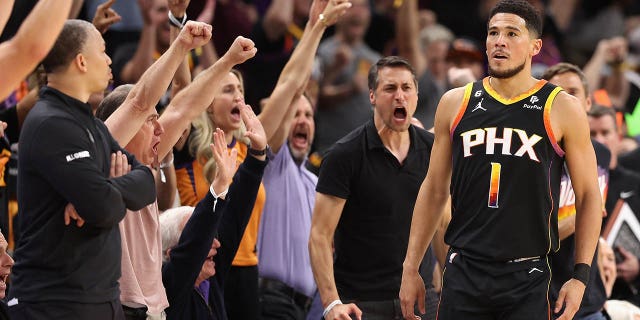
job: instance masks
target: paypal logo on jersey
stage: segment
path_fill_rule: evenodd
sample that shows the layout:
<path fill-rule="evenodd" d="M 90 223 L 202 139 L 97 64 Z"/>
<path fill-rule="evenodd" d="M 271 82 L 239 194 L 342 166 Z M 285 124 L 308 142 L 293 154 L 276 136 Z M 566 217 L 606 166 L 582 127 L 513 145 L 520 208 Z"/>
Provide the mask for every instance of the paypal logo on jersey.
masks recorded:
<path fill-rule="evenodd" d="M 502 155 L 512 155 L 518 157 L 522 157 L 526 154 L 532 161 L 540 162 L 540 161 L 533 147 L 543 138 L 536 134 L 529 136 L 524 130 L 511 128 L 502 128 L 502 138 L 497 137 L 497 128 L 492 128 L 476 129 L 470 130 L 460 134 L 463 144 L 464 157 L 468 157 L 473 155 L 472 148 L 484 145 L 485 149 L 485 154 L 494 154 L 497 145 L 500 144 L 502 147 L 500 151 Z M 522 144 L 514 154 L 511 150 L 513 134 L 515 132 Z"/>
<path fill-rule="evenodd" d="M 530 103 L 534 104 L 539 101 L 539 98 L 537 96 L 533 95 L 532 97 L 531 95 L 530 102 Z"/>
<path fill-rule="evenodd" d="M 531 104 L 524 103 L 523 107 L 526 109 L 529 109 L 542 110 L 542 106 L 540 106 L 536 104 L 535 103 L 539 101 L 539 99 L 538 97 L 534 95 L 535 96 L 531 96 L 530 100 L 529 100 Z"/>

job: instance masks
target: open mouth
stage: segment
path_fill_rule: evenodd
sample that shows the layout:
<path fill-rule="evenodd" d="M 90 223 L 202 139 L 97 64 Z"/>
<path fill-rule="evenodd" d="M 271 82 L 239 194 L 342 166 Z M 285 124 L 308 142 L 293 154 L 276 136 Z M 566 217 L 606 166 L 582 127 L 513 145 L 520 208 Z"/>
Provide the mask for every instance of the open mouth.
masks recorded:
<path fill-rule="evenodd" d="M 240 112 L 240 108 L 236 106 L 232 108 L 231 113 L 233 119 L 238 120 L 241 118 Z"/>
<path fill-rule="evenodd" d="M 494 52 L 492 56 L 493 59 L 501 60 L 505 60 L 509 57 L 503 53 L 501 52 Z"/>
<path fill-rule="evenodd" d="M 152 146 L 152 150 L 154 154 L 157 154 L 158 152 L 158 147 L 160 142 L 159 141 L 157 142 Z"/>
<path fill-rule="evenodd" d="M 293 137 L 296 142 L 301 143 L 306 143 L 308 138 L 307 135 L 307 133 L 303 132 L 296 132 Z"/>
<path fill-rule="evenodd" d="M 9 273 L 4 274 L 0 275 L 0 290 L 4 290 L 6 289 L 6 285 L 9 275 Z"/>
<path fill-rule="evenodd" d="M 291 147 L 298 150 L 304 151 L 308 148 L 310 143 L 309 140 L 310 139 L 309 134 L 309 128 L 304 125 L 297 125 L 293 131 L 290 139 Z"/>
<path fill-rule="evenodd" d="M 393 114 L 394 118 L 398 119 L 399 120 L 406 120 L 407 116 L 407 112 L 405 108 L 403 107 L 396 107 L 394 110 Z"/>

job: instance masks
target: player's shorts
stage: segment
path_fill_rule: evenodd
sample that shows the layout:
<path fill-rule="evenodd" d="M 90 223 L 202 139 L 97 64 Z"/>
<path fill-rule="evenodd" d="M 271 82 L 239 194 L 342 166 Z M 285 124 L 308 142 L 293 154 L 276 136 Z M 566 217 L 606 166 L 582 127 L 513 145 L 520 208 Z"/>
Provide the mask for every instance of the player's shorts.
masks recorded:
<path fill-rule="evenodd" d="M 507 262 L 491 262 L 474 259 L 464 255 L 455 249 L 451 249 L 448 253 L 443 276 L 443 288 L 437 316 L 437 320 L 458 320 L 462 319 L 485 320 L 527 320 L 550 319 L 550 307 L 548 293 L 551 274 L 547 257 L 525 257 Z"/>

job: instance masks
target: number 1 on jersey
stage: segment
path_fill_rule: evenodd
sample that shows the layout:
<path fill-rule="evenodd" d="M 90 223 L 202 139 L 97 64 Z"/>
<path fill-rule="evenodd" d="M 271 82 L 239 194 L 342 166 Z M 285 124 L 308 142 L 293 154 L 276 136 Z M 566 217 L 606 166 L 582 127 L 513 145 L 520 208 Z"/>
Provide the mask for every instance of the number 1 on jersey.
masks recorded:
<path fill-rule="evenodd" d="M 500 180 L 501 164 L 499 163 L 491 162 L 491 174 L 489 194 L 488 201 L 488 206 L 492 208 L 498 208 L 498 200 Z"/>

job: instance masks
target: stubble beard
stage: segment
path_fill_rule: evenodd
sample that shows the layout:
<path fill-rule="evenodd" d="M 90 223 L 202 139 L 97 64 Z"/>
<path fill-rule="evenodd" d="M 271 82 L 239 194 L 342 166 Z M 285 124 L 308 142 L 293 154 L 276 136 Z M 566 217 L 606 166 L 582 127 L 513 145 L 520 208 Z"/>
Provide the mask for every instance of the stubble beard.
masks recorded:
<path fill-rule="evenodd" d="M 521 65 L 517 66 L 514 68 L 501 71 L 496 70 L 491 67 L 490 65 L 488 68 L 488 72 L 489 76 L 499 79 L 504 79 L 512 77 L 516 75 L 523 70 L 526 64 L 526 61 L 521 64 Z"/>

